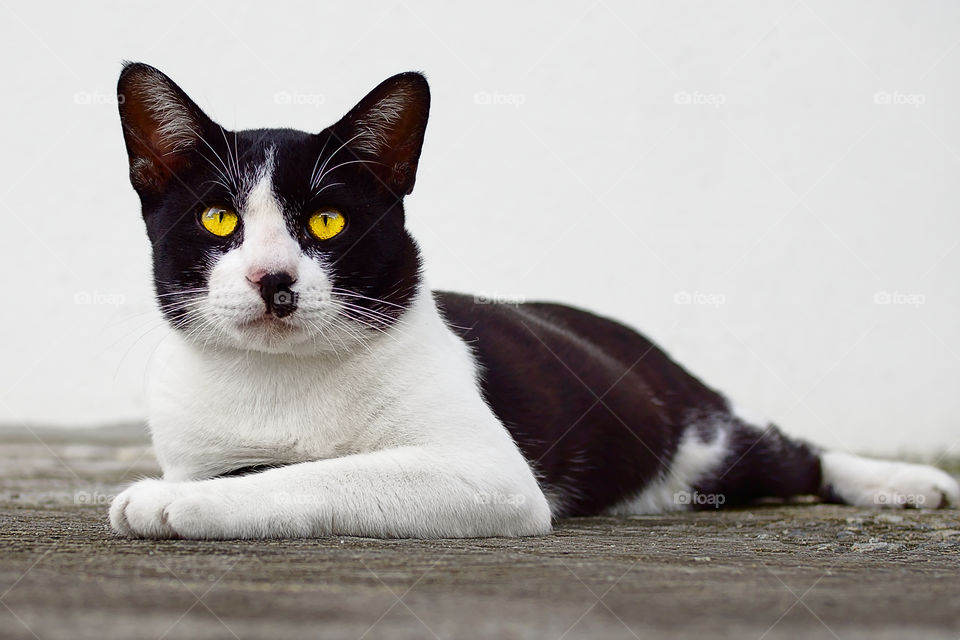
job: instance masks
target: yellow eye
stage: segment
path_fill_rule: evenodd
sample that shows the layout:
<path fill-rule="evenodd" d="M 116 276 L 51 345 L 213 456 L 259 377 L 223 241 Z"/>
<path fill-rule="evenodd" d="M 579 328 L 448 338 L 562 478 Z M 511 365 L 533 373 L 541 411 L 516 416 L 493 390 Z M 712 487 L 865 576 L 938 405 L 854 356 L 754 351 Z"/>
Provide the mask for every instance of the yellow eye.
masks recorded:
<path fill-rule="evenodd" d="M 309 218 L 307 223 L 308 229 L 313 236 L 319 240 L 329 240 L 342 232 L 346 224 L 346 218 L 338 211 L 331 208 L 327 208 L 316 212 Z"/>
<path fill-rule="evenodd" d="M 199 219 L 202 226 L 208 231 L 214 235 L 221 237 L 225 237 L 230 235 L 236 230 L 239 221 L 239 217 L 235 212 L 219 207 L 207 207 L 201 214 Z"/>

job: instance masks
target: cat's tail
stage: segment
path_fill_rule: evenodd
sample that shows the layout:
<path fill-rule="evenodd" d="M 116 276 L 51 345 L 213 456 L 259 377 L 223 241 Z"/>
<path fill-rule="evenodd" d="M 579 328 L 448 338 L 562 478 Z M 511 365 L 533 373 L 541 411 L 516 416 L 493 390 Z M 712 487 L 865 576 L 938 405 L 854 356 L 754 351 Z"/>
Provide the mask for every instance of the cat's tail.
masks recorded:
<path fill-rule="evenodd" d="M 960 505 L 960 486 L 955 479 L 945 472 L 932 466 L 874 459 L 833 451 L 825 451 L 799 440 L 788 437 L 773 425 L 762 429 L 737 420 L 727 426 L 727 452 L 722 463 L 698 482 L 693 489 L 703 495 L 716 497 L 714 501 L 727 506 L 750 503 L 763 498 L 788 498 L 805 495 L 815 495 L 825 501 L 867 507 L 892 508 L 936 508 Z"/>

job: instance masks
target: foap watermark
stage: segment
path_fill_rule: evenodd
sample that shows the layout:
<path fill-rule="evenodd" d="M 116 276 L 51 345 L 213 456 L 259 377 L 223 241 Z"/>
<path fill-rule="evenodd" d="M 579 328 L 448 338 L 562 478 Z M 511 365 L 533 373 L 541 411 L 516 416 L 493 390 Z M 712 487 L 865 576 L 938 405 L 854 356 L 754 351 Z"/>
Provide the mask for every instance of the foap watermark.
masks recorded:
<path fill-rule="evenodd" d="M 726 295 L 716 292 L 682 291 L 674 292 L 673 299 L 674 304 L 683 305 L 693 305 L 719 307 L 726 303 Z"/>
<path fill-rule="evenodd" d="M 474 495 L 474 499 L 477 504 L 485 505 L 516 506 L 523 505 L 526 501 L 526 494 L 491 492 L 479 492 Z"/>
<path fill-rule="evenodd" d="M 299 295 L 295 292 L 291 291 L 278 291 L 273 296 L 273 304 L 276 306 L 281 306 L 291 307 L 296 305 L 299 299 Z"/>
<path fill-rule="evenodd" d="M 874 304 L 888 306 L 910 306 L 914 308 L 918 308 L 926 303 L 925 295 L 920 293 L 908 293 L 896 291 L 879 291 L 874 294 L 873 299 Z"/>
<path fill-rule="evenodd" d="M 882 493 L 875 496 L 874 503 L 879 506 L 916 507 L 914 508 L 922 507 L 926 501 L 926 496 L 923 494 L 903 494 L 895 492 L 893 493 Z"/>
<path fill-rule="evenodd" d="M 475 104 L 480 105 L 507 106 L 518 108 L 527 102 L 525 94 L 513 93 L 507 93 L 496 91 L 479 91 L 474 94 L 473 100 Z"/>
<path fill-rule="evenodd" d="M 110 93 L 105 93 L 97 91 L 78 91 L 72 95 L 74 104 L 84 106 L 101 106 L 105 105 L 114 106 L 124 103 L 126 97 L 122 94 Z"/>
<path fill-rule="evenodd" d="M 87 306 L 120 306 L 126 303 L 126 296 L 121 293 L 117 293 L 103 292 L 95 290 L 91 291 L 79 291 L 74 294 L 73 300 L 75 304 Z"/>
<path fill-rule="evenodd" d="M 78 491 L 74 493 L 73 499 L 74 505 L 86 505 L 103 506 L 111 504 L 116 494 L 103 493 L 98 491 Z"/>
<path fill-rule="evenodd" d="M 725 494 L 701 493 L 697 491 L 681 491 L 673 494 L 675 504 L 683 506 L 712 507 L 718 510 L 725 502 Z"/>
<path fill-rule="evenodd" d="M 689 105 L 710 106 L 717 108 L 725 104 L 726 100 L 725 94 L 719 93 L 708 93 L 696 91 L 691 92 L 685 91 L 679 91 L 674 94 L 673 99 L 674 103 L 678 105 Z"/>
<path fill-rule="evenodd" d="M 873 100 L 874 104 L 879 105 L 909 106 L 918 109 L 926 103 L 926 95 L 921 93 L 905 93 L 898 91 L 879 91 L 874 94 Z"/>
<path fill-rule="evenodd" d="M 474 302 L 477 304 L 499 304 L 516 305 L 523 304 L 526 300 L 524 296 L 512 294 L 507 294 L 486 292 L 482 292 L 474 295 Z"/>
<path fill-rule="evenodd" d="M 302 106 L 308 106 L 319 107 L 325 103 L 325 95 L 318 93 L 303 92 L 295 91 L 291 92 L 285 91 L 279 91 L 273 95 L 273 102 L 279 105 Z"/>

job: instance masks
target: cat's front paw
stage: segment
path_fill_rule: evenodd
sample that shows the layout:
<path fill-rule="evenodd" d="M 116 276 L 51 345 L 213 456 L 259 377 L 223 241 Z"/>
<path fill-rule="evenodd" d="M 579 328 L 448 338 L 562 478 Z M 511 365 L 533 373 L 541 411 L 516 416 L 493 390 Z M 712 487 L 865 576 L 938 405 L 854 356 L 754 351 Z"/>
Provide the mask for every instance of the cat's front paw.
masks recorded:
<path fill-rule="evenodd" d="M 174 538 L 178 536 L 174 529 L 170 526 L 168 508 L 179 494 L 178 484 L 154 479 L 140 481 L 129 487 L 117 496 L 112 502 L 109 515 L 112 528 L 118 533 L 129 537 L 150 538 Z"/>
<path fill-rule="evenodd" d="M 238 515 L 225 498 L 195 483 L 185 482 L 169 482 L 151 479 L 141 481 L 131 486 L 115 498 L 110 509 L 110 522 L 115 531 L 125 536 L 141 538 L 164 538 L 215 539 L 238 537 L 237 522 Z"/>

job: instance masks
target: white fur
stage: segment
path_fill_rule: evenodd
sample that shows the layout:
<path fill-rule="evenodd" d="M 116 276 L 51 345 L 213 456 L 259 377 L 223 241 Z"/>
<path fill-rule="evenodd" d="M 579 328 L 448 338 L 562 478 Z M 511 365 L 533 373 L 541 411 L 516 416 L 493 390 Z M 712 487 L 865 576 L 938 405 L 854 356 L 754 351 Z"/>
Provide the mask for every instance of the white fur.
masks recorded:
<path fill-rule="evenodd" d="M 149 421 L 164 480 L 139 481 L 118 496 L 110 508 L 113 529 L 129 536 L 207 538 L 314 536 L 328 534 L 411 537 L 525 535 L 550 532 L 550 508 L 522 454 L 480 395 L 474 361 L 466 345 L 445 326 L 425 285 L 399 324 L 351 343 L 352 333 L 315 342 L 316 324 L 336 328 L 338 309 L 330 298 L 330 284 L 319 262 L 303 254 L 283 226 L 281 211 L 270 192 L 269 162 L 241 211 L 245 234 L 242 246 L 226 254 L 212 269 L 209 294 L 199 301 L 190 327 L 163 342 L 153 363 L 148 383 Z M 263 302 L 246 277 L 252 270 L 295 270 L 300 303 L 286 330 L 245 325 L 263 313 Z M 288 465 L 243 477 L 213 477 L 246 465 Z"/>
<path fill-rule="evenodd" d="M 698 480 L 715 471 L 727 456 L 728 431 L 721 424 L 713 441 L 707 442 L 700 439 L 695 428 L 687 428 L 667 469 L 661 477 L 647 486 L 636 496 L 610 509 L 610 515 L 650 514 L 691 509 L 698 497 L 694 490 Z M 705 500 L 723 499 L 716 496 L 704 496 Z"/>
<path fill-rule="evenodd" d="M 908 507 L 938 508 L 947 504 L 960 505 L 960 488 L 955 480 L 948 474 L 931 466 L 869 459 L 841 452 L 826 452 L 820 457 L 824 487 L 830 487 L 844 502 L 858 506 L 899 508 Z"/>
<path fill-rule="evenodd" d="M 200 351 L 175 335 L 162 346 L 149 386 L 151 430 L 165 480 L 140 481 L 116 498 L 111 509 L 111 522 L 118 532 L 138 536 L 173 536 L 205 538 L 302 536 L 334 533 L 373 536 L 467 536 L 543 534 L 550 530 L 550 510 L 525 459 L 477 392 L 473 362 L 464 344 L 445 327 L 428 294 L 416 301 L 404 330 L 370 345 L 373 351 L 341 360 L 327 353 L 304 356 L 248 352 L 222 348 Z M 243 465 L 295 463 L 249 476 L 202 480 Z"/>

